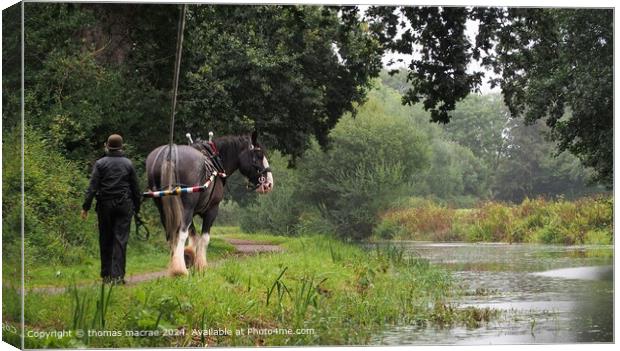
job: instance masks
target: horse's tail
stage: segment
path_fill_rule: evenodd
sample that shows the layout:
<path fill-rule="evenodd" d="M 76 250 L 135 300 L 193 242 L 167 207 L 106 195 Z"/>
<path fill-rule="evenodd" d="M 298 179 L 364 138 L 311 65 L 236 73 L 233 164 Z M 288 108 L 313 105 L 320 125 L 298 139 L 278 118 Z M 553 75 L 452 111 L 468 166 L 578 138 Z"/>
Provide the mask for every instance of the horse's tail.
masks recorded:
<path fill-rule="evenodd" d="M 173 246 L 176 242 L 177 236 L 182 223 L 182 204 L 180 196 L 162 196 L 161 200 L 167 239 Z M 170 189 L 176 186 L 178 180 L 176 178 L 176 155 L 173 155 L 173 150 L 168 150 L 168 154 L 161 163 L 161 189 Z"/>

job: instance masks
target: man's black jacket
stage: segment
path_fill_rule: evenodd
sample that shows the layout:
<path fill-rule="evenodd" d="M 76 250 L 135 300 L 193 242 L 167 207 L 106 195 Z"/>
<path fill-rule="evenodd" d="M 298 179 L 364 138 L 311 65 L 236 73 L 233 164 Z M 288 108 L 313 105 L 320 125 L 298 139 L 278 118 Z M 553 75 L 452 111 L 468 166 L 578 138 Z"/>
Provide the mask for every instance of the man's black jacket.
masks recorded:
<path fill-rule="evenodd" d="M 99 159 L 94 165 L 88 190 L 86 192 L 86 198 L 82 207 L 87 212 L 90 208 L 94 197 L 96 196 L 98 201 L 125 197 L 132 200 L 136 214 L 139 210 L 141 194 L 140 194 L 136 172 L 130 160 L 123 155 L 122 151 L 109 151 L 106 157 Z"/>

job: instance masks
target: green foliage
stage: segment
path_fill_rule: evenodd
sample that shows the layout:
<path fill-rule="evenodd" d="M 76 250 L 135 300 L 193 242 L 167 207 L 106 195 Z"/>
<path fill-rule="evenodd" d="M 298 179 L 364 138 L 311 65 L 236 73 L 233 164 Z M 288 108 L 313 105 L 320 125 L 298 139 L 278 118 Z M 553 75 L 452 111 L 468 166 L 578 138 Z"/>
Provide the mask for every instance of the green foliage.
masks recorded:
<path fill-rule="evenodd" d="M 218 215 L 216 219 L 215 225 L 222 226 L 234 226 L 239 225 L 239 216 L 241 212 L 241 208 L 238 203 L 231 200 L 223 200 L 219 205 Z"/>
<path fill-rule="evenodd" d="M 21 57 L 22 52 L 21 37 L 21 3 L 2 10 L 2 119 L 3 131 L 11 130 L 17 127 L 21 121 Z"/>
<path fill-rule="evenodd" d="M 340 235 L 355 239 L 361 239 L 370 235 L 379 215 L 392 201 L 410 191 L 410 187 L 416 173 L 428 164 L 429 154 L 428 141 L 407 118 L 386 115 L 378 101 L 372 99 L 360 109 L 356 118 L 348 117 L 343 118 L 330 135 L 331 143 L 330 149 L 324 153 L 314 149 L 305 156 L 300 171 L 307 176 L 303 193 L 311 202 L 318 205 L 323 214 L 336 228 Z"/>
<path fill-rule="evenodd" d="M 372 77 L 377 76 L 381 66 L 379 45 L 352 7 L 190 5 L 188 9 L 178 104 L 176 142 L 184 142 L 185 130 L 204 138 L 211 129 L 220 135 L 258 129 L 267 145 L 288 155 L 300 156 L 313 136 L 324 144 L 328 132 L 345 112 L 353 112 L 355 104 L 363 102 Z M 167 141 L 170 106 L 170 92 L 176 40 L 177 5 L 95 4 L 26 3 L 25 41 L 26 119 L 65 155 L 85 165 L 101 153 L 101 146 L 109 133 L 120 133 L 128 143 L 127 153 L 140 167 L 147 152 Z M 3 97 L 8 104 L 4 112 L 19 105 L 19 69 L 14 69 L 4 81 Z M 19 50 L 19 41 L 7 42 L 5 68 L 20 67 L 13 51 Z M 17 125 L 19 114 L 3 114 L 7 126 Z M 5 29 L 20 24 L 7 18 Z"/>
<path fill-rule="evenodd" d="M 300 175 L 293 170 L 286 167 L 287 161 L 283 156 L 276 152 L 268 156 L 273 173 L 275 184 L 272 192 L 265 196 L 258 196 L 254 202 L 242 208 L 238 213 L 238 219 L 241 227 L 244 231 L 251 232 L 265 231 L 276 234 L 289 235 L 294 235 L 299 222 L 299 218 L 306 205 L 299 199 L 299 193 Z"/>
<path fill-rule="evenodd" d="M 389 211 L 384 214 L 375 234 L 381 235 L 380 228 L 393 228 L 397 237 L 402 239 L 409 238 L 419 240 L 430 240 L 447 241 L 457 239 L 456 234 L 453 229 L 453 222 L 455 215 L 455 210 L 449 208 L 435 203 L 429 200 L 416 199 L 414 202 L 410 202 L 411 207 L 396 209 Z"/>
<path fill-rule="evenodd" d="M 595 229 L 593 230 L 589 230 L 587 231 L 583 240 L 584 244 L 599 245 L 613 245 L 613 237 L 612 233 L 608 230 L 600 229 Z"/>
<path fill-rule="evenodd" d="M 550 130 L 540 123 L 525 126 L 521 120 L 509 119 L 506 125 L 504 143 L 504 150 L 496 162 L 491 189 L 494 198 L 504 201 L 522 202 L 526 197 L 544 196 L 549 197 L 561 195 L 571 198 L 576 198 L 596 192 L 600 192 L 605 189 L 601 186 L 589 186 L 589 180 L 592 176 L 592 171 L 584 168 L 576 157 L 566 152 L 558 153 L 555 144 L 545 139 Z"/>
<path fill-rule="evenodd" d="M 450 199 L 456 196 L 471 195 L 477 197 L 483 197 L 487 195 L 489 184 L 489 171 L 486 165 L 468 149 L 458 144 L 450 142 L 437 138 L 432 141 L 431 147 L 432 153 L 431 162 L 431 166 L 423 171 L 419 176 L 416 181 L 414 193 L 420 195 L 434 196 L 440 199 Z"/>
<path fill-rule="evenodd" d="M 418 109 L 399 106 L 399 94 L 377 81 L 375 89 L 370 92 L 368 101 L 360 107 L 357 118 L 344 118 L 332 132 L 332 147 L 324 153 L 312 148 L 300 161 L 298 168 L 276 178 L 284 177 L 284 183 L 272 194 L 274 199 L 262 198 L 241 215 L 245 220 L 244 229 L 255 232 L 263 230 L 279 233 L 305 233 L 337 231 L 347 237 L 363 238 L 377 224 L 376 217 L 391 208 L 425 207 L 410 203 L 411 195 L 427 197 L 444 206 L 466 208 L 474 207 L 479 199 L 495 198 L 507 201 L 521 202 L 527 196 L 556 196 L 564 193 L 569 199 L 602 189 L 586 186 L 587 173 L 574 156 L 565 153 L 553 158 L 554 145 L 544 139 L 545 128 L 525 125 L 500 111 L 492 112 L 501 105 L 497 97 L 469 97 L 460 105 L 465 110 L 456 110 L 464 119 L 457 129 L 441 128 L 426 123 L 428 116 Z M 445 236 L 447 240 L 466 235 L 445 224 L 442 218 L 430 213 L 423 216 L 430 227 L 423 230 L 409 230 L 410 235 L 422 236 Z M 463 132 L 470 122 L 481 133 L 490 133 L 493 137 L 479 143 L 472 142 L 475 134 Z M 472 240 L 485 239 L 482 233 L 503 232 L 504 228 L 481 228 L 470 233 Z M 386 223 L 377 231 L 386 236 L 403 235 Z M 484 116 L 493 127 L 474 119 L 477 114 Z M 313 203 L 322 215 L 323 219 L 307 207 Z M 426 161 L 412 154 L 418 146 Z M 420 144 L 412 139 L 417 133 L 426 140 Z M 436 233 L 433 224 L 443 228 Z M 286 208 L 285 214 L 278 212 L 280 208 Z"/>
<path fill-rule="evenodd" d="M 458 103 L 452 113 L 451 121 L 443 126 L 448 139 L 457 143 L 469 149 L 477 157 L 483 160 L 488 167 L 495 168 L 499 160 L 504 156 L 505 142 L 506 125 L 509 121 L 509 112 L 507 108 L 504 104 L 499 94 L 477 95 L 472 94 Z"/>
<path fill-rule="evenodd" d="M 505 100 L 513 116 L 522 115 L 528 123 L 542 118 L 550 128 L 552 138 L 558 142 L 560 151 L 568 151 L 578 156 L 585 165 L 594 169 L 599 180 L 609 186 L 613 178 L 613 61 L 613 11 L 606 9 L 509 9 L 500 12 L 506 12 L 505 25 L 495 32 L 489 31 L 479 38 L 482 42 L 499 41 L 498 49 L 486 62 L 502 73 L 502 87 Z"/>
<path fill-rule="evenodd" d="M 102 147 L 108 135 L 115 132 L 124 135 L 127 154 L 139 168 L 147 151 L 162 143 L 161 135 L 167 130 L 168 96 L 169 85 L 162 89 L 148 79 L 149 74 L 136 74 L 143 64 L 133 64 L 129 52 L 150 52 L 154 56 L 153 48 L 138 37 L 134 30 L 150 18 L 152 11 L 133 12 L 131 6 L 103 6 L 80 4 L 29 3 L 25 5 L 26 16 L 25 61 L 25 118 L 28 123 L 45 136 L 51 145 L 70 159 L 79 162 L 83 169 L 94 159 L 101 155 Z M 122 21 L 134 15 L 131 22 Z M 120 36 L 118 32 L 125 32 L 127 37 Z M 157 41 L 164 36 L 148 39 Z"/>
<path fill-rule="evenodd" d="M 366 12 L 371 22 L 370 27 L 386 49 L 403 54 L 412 54 L 415 47 L 421 55 L 414 55 L 408 67 L 407 79 L 411 88 L 404 94 L 403 103 L 416 103 L 422 101 L 425 109 L 431 112 L 432 121 L 448 123 L 457 103 L 482 84 L 483 71 L 468 71 L 467 66 L 472 58 L 481 61 L 482 65 L 493 70 L 499 77 L 493 79 L 493 84 L 501 86 L 504 100 L 513 116 L 522 116 L 529 123 L 543 118 L 550 128 L 553 140 L 557 142 L 560 151 L 568 151 L 579 157 L 583 164 L 594 169 L 598 180 L 608 186 L 612 184 L 613 175 L 613 9 L 576 9 L 473 7 L 469 8 L 445 7 L 391 7 L 373 6 Z M 467 20 L 479 21 L 479 30 L 475 38 L 470 39 L 464 34 Z"/>
<path fill-rule="evenodd" d="M 573 201 L 561 199 L 550 201 L 540 198 L 532 200 L 528 198 L 516 206 L 492 201 L 481 203 L 475 209 L 457 210 L 438 205 L 434 201 L 415 199 L 408 208 L 403 202 L 398 207 L 384 214 L 375 235 L 383 238 L 393 232 L 401 239 L 431 240 L 438 241 L 463 240 L 474 242 L 524 242 L 573 245 L 578 244 L 609 244 L 613 242 L 613 201 L 611 197 L 601 196 L 597 197 L 588 197 Z"/>
<path fill-rule="evenodd" d="M 310 235 L 314 234 L 333 235 L 336 231 L 336 229 L 332 223 L 322 215 L 319 209 L 308 209 L 301 213 L 299 218 L 299 222 L 296 227 L 296 233 L 300 235 Z"/>
<path fill-rule="evenodd" d="M 404 228 L 397 222 L 389 219 L 383 218 L 379 223 L 374 230 L 374 235 L 378 236 L 379 238 L 388 240 L 406 236 Z"/>
<path fill-rule="evenodd" d="M 506 241 L 513 242 L 513 213 L 509 207 L 499 203 L 491 202 L 486 203 L 475 212 L 473 223 L 466 228 L 465 233 L 467 241 L 476 242 L 480 241 L 493 242 Z"/>
<path fill-rule="evenodd" d="M 414 57 L 409 64 L 407 79 L 411 84 L 411 88 L 404 94 L 403 103 L 414 104 L 423 101 L 425 110 L 430 111 L 432 121 L 447 123 L 450 119 L 449 112 L 454 110 L 456 102 L 464 98 L 474 89 L 481 84 L 481 72 L 467 72 L 467 66 L 472 58 L 472 45 L 465 34 L 466 24 L 471 9 L 463 7 L 402 7 L 397 12 L 395 7 L 371 6 L 366 13 L 371 19 L 371 28 L 387 50 L 405 54 L 412 54 L 416 45 L 422 54 Z M 397 33 L 407 25 L 411 26 L 397 37 Z"/>
<path fill-rule="evenodd" d="M 266 143 L 288 155 L 299 157 L 309 145 L 313 136 L 324 146 L 327 134 L 345 112 L 353 112 L 355 104 L 363 101 L 371 78 L 378 75 L 381 66 L 379 46 L 351 8 L 312 6 L 232 6 L 190 6 L 187 27 L 185 58 L 189 64 L 184 66 L 181 90 L 189 93 L 180 101 L 179 125 L 206 135 L 210 127 L 224 133 L 246 132 L 254 128 L 259 130 Z"/>
<path fill-rule="evenodd" d="M 161 347 L 230 346 L 325 345 L 366 344 L 378 333 L 395 324 L 462 325 L 465 314 L 457 309 L 448 309 L 438 313 L 434 307 L 458 294 L 458 287 L 454 285 L 448 273 L 421 259 L 407 256 L 403 249 L 391 246 L 369 251 L 325 236 L 286 238 L 271 236 L 266 239 L 282 242 L 286 250 L 279 254 L 227 259 L 200 275 L 194 275 L 181 279 L 160 279 L 122 287 L 122 294 L 114 288 L 106 316 L 106 331 L 122 330 L 122 335 L 90 338 L 87 343 L 78 346 L 96 348 L 157 346 Z M 28 310 L 33 312 L 27 322 L 47 331 L 56 325 L 70 326 L 73 319 L 72 301 L 74 297 L 71 293 L 49 294 L 35 291 L 26 295 Z M 235 330 L 289 328 L 312 328 L 313 332 L 305 334 L 281 334 L 232 336 L 192 335 L 191 330 L 204 330 L 228 327 L 234 334 Z M 179 336 L 126 336 L 124 331 L 145 332 L 164 329 L 185 330 L 186 334 Z M 80 296 L 90 295 L 93 302 L 99 286 L 80 288 Z M 92 302 L 84 318 L 90 323 L 95 313 Z M 28 342 L 34 344 L 38 340 L 30 337 Z M 73 348 L 78 343 L 72 339 Z"/>
<path fill-rule="evenodd" d="M 416 184 L 416 195 L 435 197 L 439 202 L 448 200 L 454 203 L 464 203 L 460 197 L 465 196 L 494 199 L 519 203 L 526 197 L 534 197 L 541 196 L 550 197 L 561 195 L 571 198 L 577 198 L 595 192 L 604 191 L 603 187 L 590 184 L 593 171 L 584 167 L 577 157 L 567 152 L 559 153 L 556 144 L 548 139 L 550 131 L 543 123 L 525 124 L 524 120 L 511 118 L 508 110 L 498 94 L 470 95 L 456 105 L 451 122 L 440 128 L 427 128 L 427 133 L 432 133 L 432 150 L 431 167 Z M 385 73 L 382 77 L 383 84 L 398 87 L 406 82 L 406 77 L 401 73 L 387 77 Z M 428 117 L 419 118 L 420 111 L 411 108 L 408 113 L 413 115 L 416 123 L 423 124 Z M 390 95 L 382 95 L 385 104 L 397 104 Z"/>
<path fill-rule="evenodd" d="M 87 179 L 81 173 L 75 163 L 65 159 L 37 132 L 26 126 L 25 135 L 25 166 L 24 170 L 25 206 L 25 242 L 27 262 L 31 264 L 42 262 L 49 264 L 61 262 L 66 263 L 75 263 L 94 253 L 96 244 L 94 215 L 87 222 L 79 219 L 84 190 L 87 186 Z M 3 199 L 3 212 L 5 217 L 3 238 L 7 246 L 15 244 L 20 240 L 20 192 L 7 192 Z M 3 173 L 3 189 L 20 189 L 20 157 L 4 158 Z M 4 147 L 9 154 L 18 154 L 20 146 L 20 132 L 15 132 L 5 136 Z"/>

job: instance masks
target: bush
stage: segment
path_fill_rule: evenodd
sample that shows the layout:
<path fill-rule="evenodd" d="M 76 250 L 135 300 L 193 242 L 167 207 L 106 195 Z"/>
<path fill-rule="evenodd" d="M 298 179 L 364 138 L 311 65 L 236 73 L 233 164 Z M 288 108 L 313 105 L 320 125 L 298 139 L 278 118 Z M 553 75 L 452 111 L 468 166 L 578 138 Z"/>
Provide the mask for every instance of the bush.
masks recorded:
<path fill-rule="evenodd" d="M 382 239 L 392 239 L 399 238 L 405 236 L 406 231 L 397 221 L 389 219 L 383 219 L 377 226 L 373 234 Z"/>
<path fill-rule="evenodd" d="M 414 208 L 390 211 L 384 215 L 384 221 L 397 223 L 403 228 L 403 232 L 410 238 L 418 240 L 424 240 L 447 241 L 459 239 L 453 229 L 453 221 L 455 214 L 455 210 L 446 207 L 430 201 L 426 201 L 423 205 Z"/>
<path fill-rule="evenodd" d="M 302 185 L 304 198 L 318 207 L 325 218 L 330 221 L 341 237 L 359 240 L 370 236 L 378 221 L 380 213 L 390 206 L 396 200 L 411 193 L 411 187 L 415 174 L 428 163 L 429 153 L 428 140 L 407 119 L 385 116 L 378 106 L 365 106 L 354 120 L 351 116 L 344 117 L 330 134 L 331 146 L 326 152 L 320 152 L 316 146 L 305 155 L 300 171 L 311 180 Z"/>
<path fill-rule="evenodd" d="M 542 199 L 526 199 L 518 206 L 494 202 L 481 203 L 476 209 L 463 209 L 455 210 L 427 199 L 413 198 L 399 200 L 396 208 L 384 214 L 375 234 L 383 238 L 399 237 L 420 240 L 448 241 L 455 240 L 465 240 L 473 242 L 524 242 L 558 244 L 611 244 L 613 240 L 613 202 L 612 197 L 587 197 L 574 202 L 561 199 L 550 201 Z M 408 203 L 416 207 L 404 208 Z M 398 227 L 403 228 L 402 232 L 397 231 Z"/>
<path fill-rule="evenodd" d="M 299 222 L 296 227 L 296 234 L 301 235 L 307 235 L 320 234 L 329 235 L 335 233 L 336 230 L 332 224 L 325 218 L 321 214 L 317 209 L 313 211 L 306 211 L 300 215 Z"/>
<path fill-rule="evenodd" d="M 284 157 L 277 152 L 269 157 L 270 165 L 272 169 L 274 180 L 274 188 L 269 194 L 256 197 L 255 201 L 247 205 L 240 210 L 238 219 L 241 229 L 247 232 L 266 232 L 283 235 L 296 235 L 296 227 L 299 222 L 299 216 L 303 212 L 304 204 L 298 200 L 298 184 L 297 175 L 292 170 L 287 168 L 287 163 Z"/>
<path fill-rule="evenodd" d="M 593 229 L 595 230 L 590 230 L 586 232 L 584 239 L 584 244 L 601 245 L 609 245 L 613 244 L 613 233 L 608 230 L 597 229 Z"/>
<path fill-rule="evenodd" d="M 223 200 L 219 205 L 218 216 L 216 217 L 215 224 L 221 226 L 238 226 L 240 223 L 240 218 L 242 210 L 238 203 L 234 201 L 230 200 Z"/>
<path fill-rule="evenodd" d="M 75 163 L 67 160 L 33 129 L 26 127 L 25 134 L 25 180 L 25 241 L 27 262 L 51 264 L 60 262 L 68 264 L 83 260 L 86 256 L 96 253 L 96 216 L 91 215 L 87 221 L 82 221 L 79 217 L 84 192 L 89 181 L 80 173 Z M 3 201 L 4 227 L 3 239 L 10 245 L 20 241 L 20 167 L 20 157 L 10 157 L 3 160 L 3 187 L 6 191 Z M 19 130 L 12 133 L 5 133 L 6 140 L 3 145 L 8 155 L 19 155 L 20 143 Z"/>
<path fill-rule="evenodd" d="M 467 241 L 502 241 L 513 242 L 513 217 L 511 209 L 508 205 L 492 202 L 487 202 L 480 208 L 474 212 L 474 222 L 466 231 Z"/>
<path fill-rule="evenodd" d="M 458 144 L 446 141 L 439 138 L 435 138 L 430 145 L 431 149 L 430 167 L 426 169 L 417 177 L 414 191 L 416 195 L 431 196 L 444 200 L 456 199 L 463 196 L 483 197 L 488 186 L 489 171 L 482 161 L 478 158 L 468 149 Z"/>

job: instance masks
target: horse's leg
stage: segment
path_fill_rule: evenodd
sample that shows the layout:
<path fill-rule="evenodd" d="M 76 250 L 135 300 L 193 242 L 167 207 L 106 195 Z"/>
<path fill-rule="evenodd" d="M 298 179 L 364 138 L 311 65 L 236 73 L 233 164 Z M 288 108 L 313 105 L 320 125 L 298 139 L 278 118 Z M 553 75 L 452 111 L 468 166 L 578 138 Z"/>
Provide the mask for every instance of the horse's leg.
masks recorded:
<path fill-rule="evenodd" d="M 170 275 L 174 276 L 183 275 L 187 275 L 188 271 L 184 260 L 185 246 L 186 242 L 189 236 L 189 228 L 192 222 L 192 210 L 187 208 L 183 207 L 183 215 L 180 228 L 176 240 L 172 244 L 172 255 L 171 264 L 169 270 Z"/>
<path fill-rule="evenodd" d="M 217 216 L 219 205 L 215 205 L 215 206 L 209 209 L 203 217 L 202 233 L 198 239 L 197 238 L 196 256 L 195 266 L 198 271 L 203 270 L 207 266 L 206 258 L 207 248 L 209 244 L 210 240 L 210 229 L 214 221 Z"/>
<path fill-rule="evenodd" d="M 186 267 L 189 268 L 194 265 L 195 259 L 196 258 L 195 249 L 197 244 L 196 239 L 197 241 L 196 230 L 194 225 L 193 219 L 189 227 L 189 238 L 188 245 L 184 251 L 184 258 Z"/>

